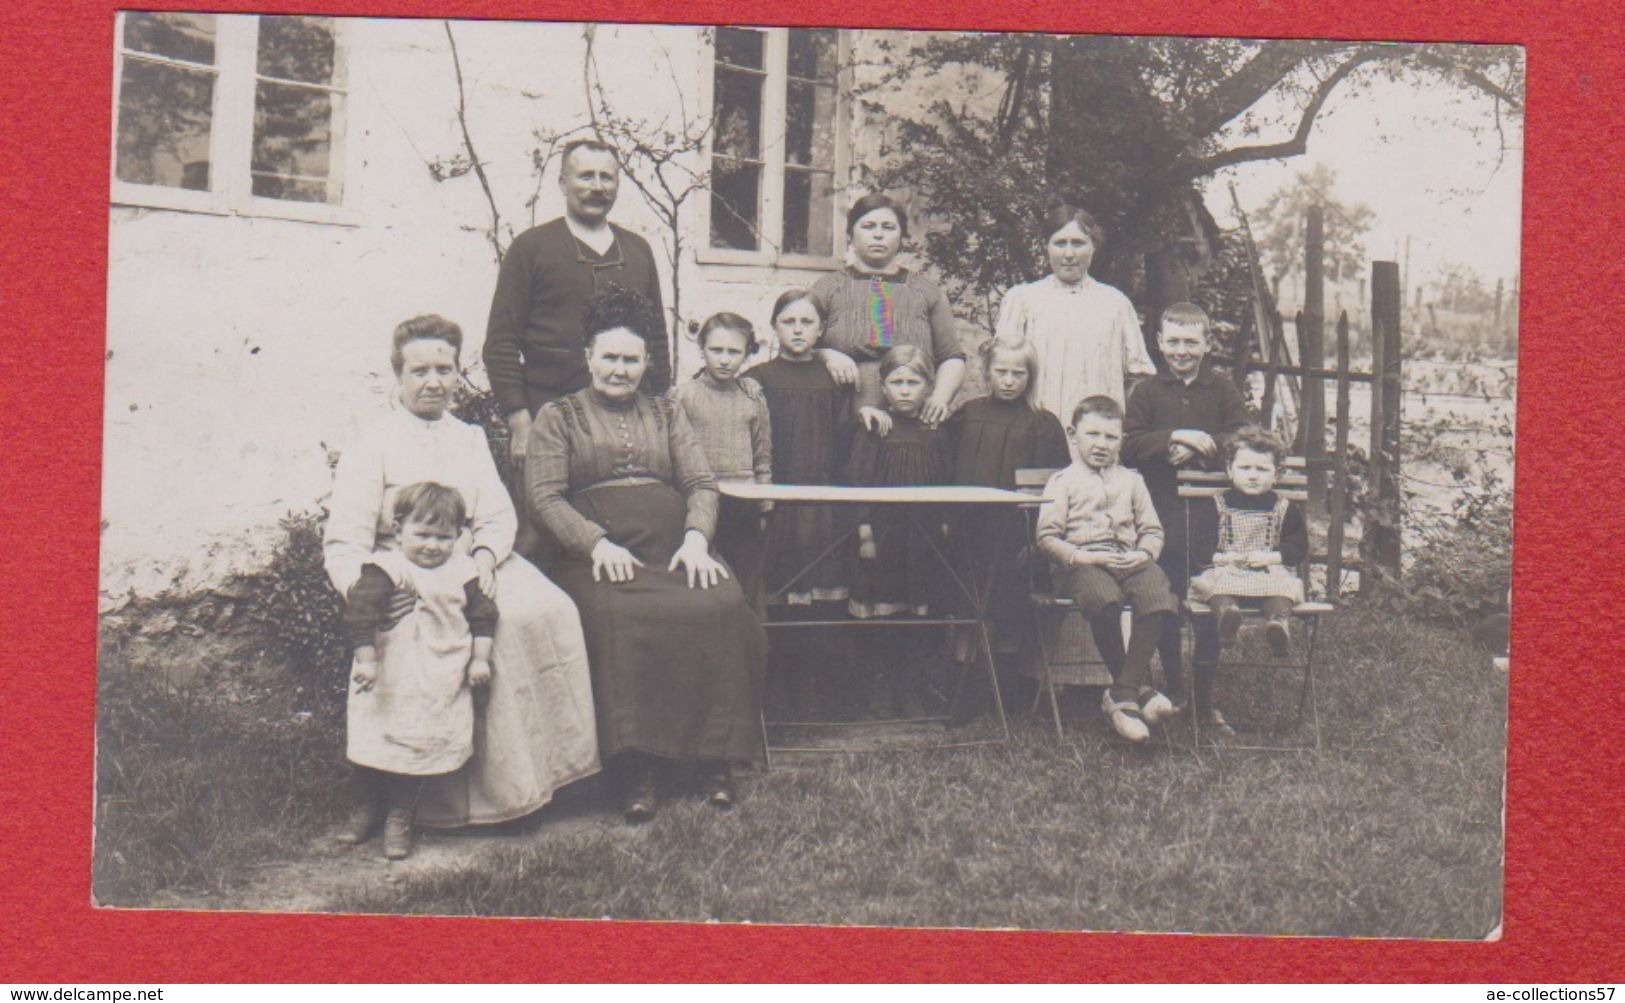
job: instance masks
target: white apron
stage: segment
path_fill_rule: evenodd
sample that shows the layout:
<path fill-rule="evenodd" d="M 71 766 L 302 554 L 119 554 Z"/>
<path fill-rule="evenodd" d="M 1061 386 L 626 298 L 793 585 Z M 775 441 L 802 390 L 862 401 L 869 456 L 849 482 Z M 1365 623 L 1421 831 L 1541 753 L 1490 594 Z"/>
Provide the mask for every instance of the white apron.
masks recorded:
<path fill-rule="evenodd" d="M 356 764 L 397 774 L 427 776 L 449 773 L 461 767 L 473 754 L 474 706 L 465 675 L 472 652 L 472 635 L 465 615 L 466 583 L 477 576 L 477 568 L 469 557 L 457 553 L 437 569 L 416 567 L 396 550 L 373 554 L 369 561 L 385 572 L 399 589 L 405 589 L 417 595 L 416 607 L 392 629 L 377 633 L 378 682 L 368 692 L 349 691 L 347 710 L 347 758 Z"/>

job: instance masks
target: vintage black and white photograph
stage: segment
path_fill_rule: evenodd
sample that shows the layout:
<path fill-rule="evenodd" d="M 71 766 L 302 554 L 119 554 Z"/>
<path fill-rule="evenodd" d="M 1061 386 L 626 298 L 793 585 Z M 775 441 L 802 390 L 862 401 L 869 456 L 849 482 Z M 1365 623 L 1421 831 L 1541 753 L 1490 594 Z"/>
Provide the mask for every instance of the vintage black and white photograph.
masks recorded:
<path fill-rule="evenodd" d="M 1501 917 L 1525 54 L 1509 45 L 126 12 L 114 25 L 93 892 L 100 907 L 1481 940 L 1498 936 Z"/>

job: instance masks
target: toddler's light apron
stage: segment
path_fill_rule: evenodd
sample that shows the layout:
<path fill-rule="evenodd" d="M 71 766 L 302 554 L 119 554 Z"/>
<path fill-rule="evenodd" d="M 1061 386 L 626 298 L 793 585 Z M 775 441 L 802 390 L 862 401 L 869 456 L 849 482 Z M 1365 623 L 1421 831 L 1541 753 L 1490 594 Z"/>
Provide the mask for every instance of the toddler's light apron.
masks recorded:
<path fill-rule="evenodd" d="M 378 678 L 371 691 L 357 693 L 352 685 L 347 707 L 347 757 L 356 764 L 399 774 L 434 775 L 451 772 L 464 764 L 471 756 L 475 712 L 465 674 L 472 651 L 472 638 L 465 614 L 466 583 L 477 576 L 477 569 L 469 557 L 458 553 L 438 568 L 428 569 L 415 566 L 397 551 L 385 551 L 369 557 L 400 588 L 417 595 L 416 607 L 391 630 L 378 632 Z"/>

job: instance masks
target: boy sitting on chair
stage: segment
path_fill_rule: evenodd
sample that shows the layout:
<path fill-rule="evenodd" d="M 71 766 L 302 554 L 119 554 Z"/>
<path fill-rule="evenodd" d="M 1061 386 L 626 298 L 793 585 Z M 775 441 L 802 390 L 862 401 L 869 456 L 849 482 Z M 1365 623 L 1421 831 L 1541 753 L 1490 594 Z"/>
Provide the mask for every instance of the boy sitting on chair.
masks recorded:
<path fill-rule="evenodd" d="M 1218 471 L 1225 468 L 1220 439 L 1247 424 L 1248 416 L 1242 395 L 1231 381 L 1215 374 L 1205 362 L 1211 348 L 1209 316 L 1195 304 L 1177 303 L 1163 312 L 1157 343 L 1167 366 L 1164 371 L 1138 384 L 1128 399 L 1124 424 L 1123 462 L 1142 473 L 1165 531 L 1165 544 L 1158 561 L 1176 596 L 1186 594 L 1191 565 L 1188 535 L 1203 536 L 1216 532 L 1214 506 L 1201 504 L 1187 511 L 1187 502 L 1178 495 L 1178 470 L 1187 469 Z M 1195 618 L 1194 678 L 1196 711 L 1206 724 L 1212 724 L 1212 693 L 1221 644 L 1213 617 Z M 1167 619 L 1159 648 L 1166 688 L 1178 699 L 1184 691 L 1180 625 L 1177 617 Z"/>
<path fill-rule="evenodd" d="M 1037 523 L 1037 544 L 1056 566 L 1056 588 L 1073 599 L 1090 624 L 1094 640 L 1114 681 L 1101 704 L 1119 735 L 1135 743 L 1149 738 L 1148 726 L 1174 713 L 1170 700 L 1151 686 L 1150 661 L 1166 621 L 1173 619 L 1179 606 L 1156 560 L 1165 538 L 1145 482 L 1139 474 L 1118 464 L 1123 432 L 1123 411 L 1112 398 L 1092 395 L 1076 405 L 1068 433 L 1077 459 L 1049 479 Z M 1133 605 L 1132 633 L 1125 651 L 1120 619 L 1125 600 Z"/>

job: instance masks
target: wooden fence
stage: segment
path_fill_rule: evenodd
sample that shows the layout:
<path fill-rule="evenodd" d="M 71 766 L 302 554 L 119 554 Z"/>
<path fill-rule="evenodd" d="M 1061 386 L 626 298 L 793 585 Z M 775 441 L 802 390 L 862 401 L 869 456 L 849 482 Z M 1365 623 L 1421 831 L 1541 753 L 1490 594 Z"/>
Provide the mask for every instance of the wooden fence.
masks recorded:
<path fill-rule="evenodd" d="M 1328 516 L 1327 551 L 1311 555 L 1311 562 L 1327 566 L 1327 597 L 1337 600 L 1345 569 L 1359 569 L 1361 593 L 1371 592 L 1385 578 L 1398 580 L 1401 564 L 1400 427 L 1403 392 L 1401 338 L 1402 293 L 1397 262 L 1373 261 L 1370 285 L 1373 358 L 1371 372 L 1354 371 L 1350 364 L 1350 326 L 1347 312 L 1340 312 L 1335 328 L 1335 365 L 1328 369 L 1325 358 L 1323 209 L 1311 206 L 1306 220 L 1304 309 L 1296 316 L 1297 356 L 1294 360 L 1285 335 L 1282 317 L 1264 280 L 1250 229 L 1238 202 L 1252 279 L 1254 310 L 1244 318 L 1231 363 L 1235 381 L 1242 386 L 1253 372 L 1264 373 L 1262 413 L 1304 455 L 1309 476 L 1308 514 Z M 1345 526 L 1350 513 L 1350 388 L 1353 383 L 1370 384 L 1369 497 L 1365 500 L 1358 558 L 1345 555 Z M 1326 384 L 1334 389 L 1333 446 L 1327 454 Z"/>

